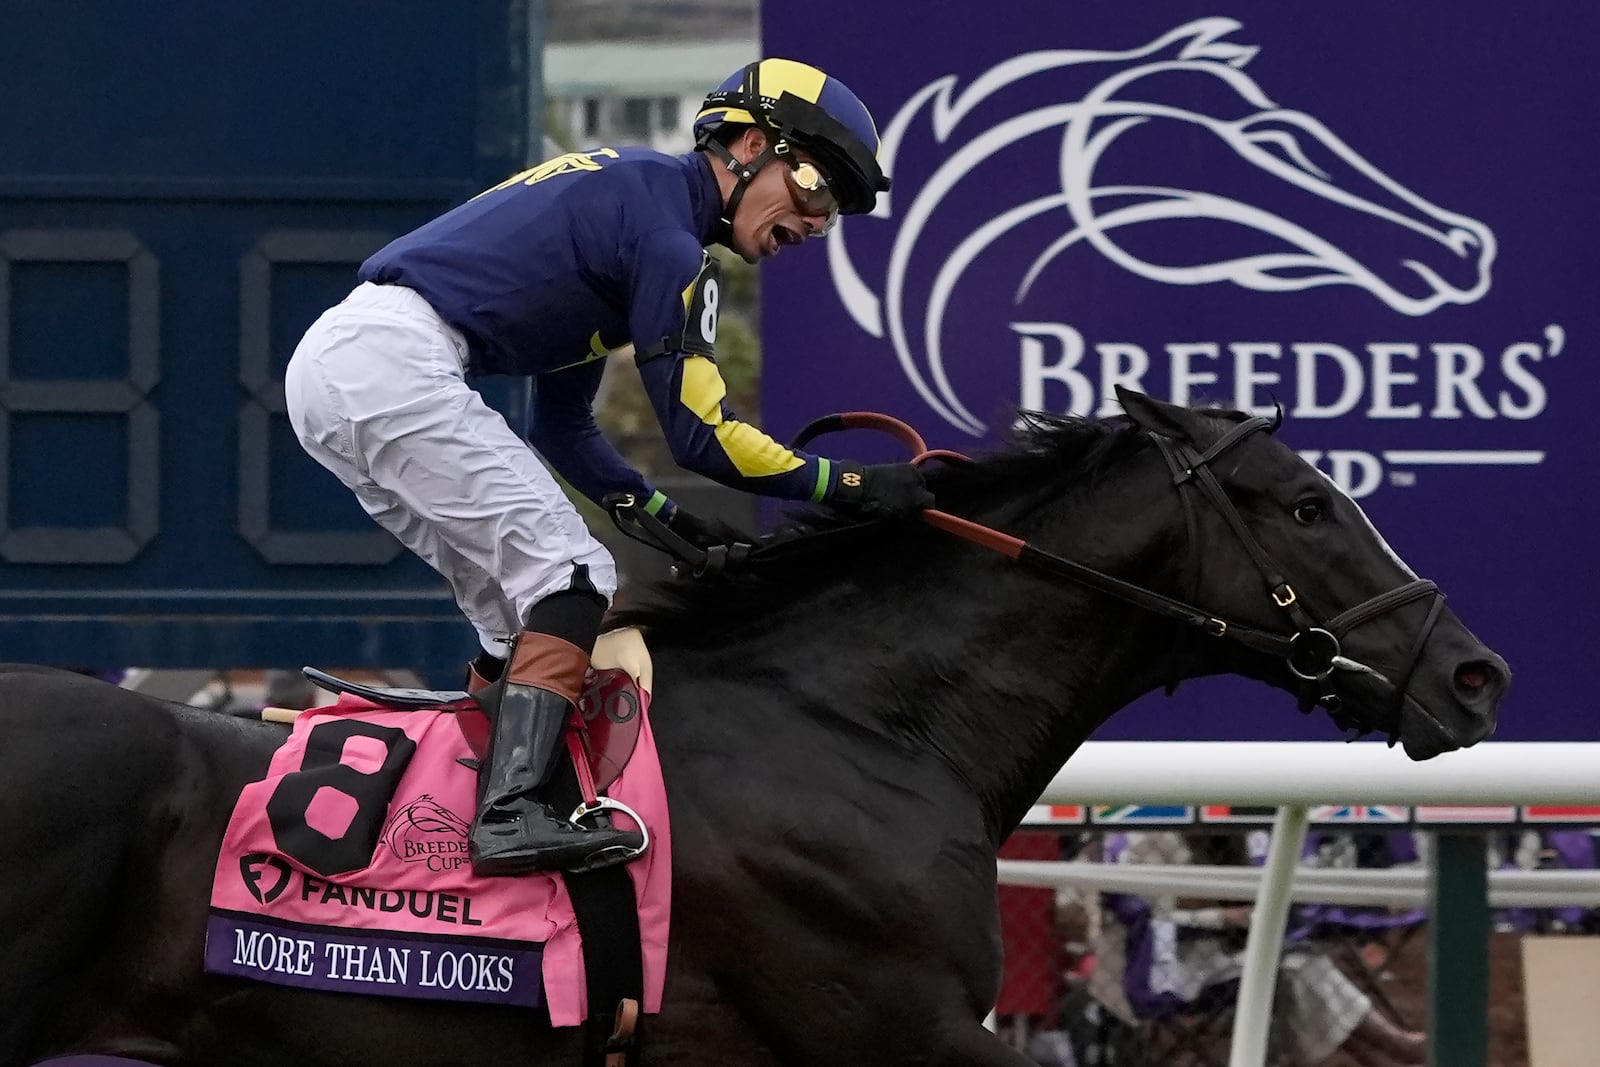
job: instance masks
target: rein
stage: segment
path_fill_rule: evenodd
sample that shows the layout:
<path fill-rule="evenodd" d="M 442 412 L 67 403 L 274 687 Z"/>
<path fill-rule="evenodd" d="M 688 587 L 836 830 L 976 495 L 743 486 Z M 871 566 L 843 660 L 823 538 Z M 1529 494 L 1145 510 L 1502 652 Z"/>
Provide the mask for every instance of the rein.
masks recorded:
<path fill-rule="evenodd" d="M 1079 584 L 1181 625 L 1168 694 L 1176 690 L 1184 634 L 1192 632 L 1229 641 L 1283 661 L 1298 680 L 1299 707 L 1304 713 L 1322 705 L 1351 742 L 1371 731 L 1345 709 L 1331 682 L 1339 671 L 1368 675 L 1390 689 L 1388 743 L 1397 741 L 1402 707 L 1413 675 L 1444 606 L 1444 596 L 1433 581 L 1417 579 L 1369 599 L 1323 622 L 1304 604 L 1282 570 L 1253 535 L 1211 469 L 1211 464 L 1255 432 L 1275 430 L 1276 421 L 1255 415 L 1241 422 L 1202 453 L 1189 443 L 1146 430 L 1164 458 L 1183 505 L 1189 544 L 1198 544 L 1198 524 L 1190 490 L 1197 492 L 1225 521 L 1250 558 L 1275 606 L 1285 614 L 1295 631 L 1288 635 L 1232 622 L 1183 600 L 1151 590 L 1050 552 L 994 528 L 935 509 L 924 509 L 917 517 L 925 524 L 1048 574 Z M 699 549 L 671 532 L 659 519 L 644 512 L 630 495 L 606 501 L 614 521 L 625 534 L 677 557 L 674 574 L 701 578 L 730 571 L 753 570 L 783 554 L 796 543 L 756 546 L 736 545 Z M 1374 668 L 1343 654 L 1342 642 L 1354 629 L 1424 597 L 1433 598 L 1397 682 Z M 822 434 L 851 429 L 874 429 L 891 435 L 913 451 L 912 463 L 970 461 L 960 453 L 929 449 L 914 428 L 891 416 L 868 411 L 829 415 L 805 426 L 790 445 L 796 449 Z M 1191 601 L 1199 594 L 1200 566 L 1196 563 L 1188 584 Z"/>

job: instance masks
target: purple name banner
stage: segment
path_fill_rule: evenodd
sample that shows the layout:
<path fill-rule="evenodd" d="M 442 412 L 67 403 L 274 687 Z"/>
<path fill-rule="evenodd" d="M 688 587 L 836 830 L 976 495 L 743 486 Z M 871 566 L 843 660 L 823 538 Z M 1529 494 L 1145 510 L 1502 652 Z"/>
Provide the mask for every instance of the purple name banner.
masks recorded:
<path fill-rule="evenodd" d="M 208 920 L 204 970 L 290 987 L 384 996 L 538 1007 L 544 1002 L 540 944 L 461 938 L 424 937 L 386 932 L 309 926 L 214 911 Z"/>
<path fill-rule="evenodd" d="M 877 115 L 893 189 L 871 216 L 847 218 L 825 242 L 784 252 L 765 268 L 763 401 L 765 425 L 780 438 L 826 412 L 875 408 L 908 420 L 935 446 L 977 452 L 1001 442 L 1019 408 L 1109 416 L 1119 383 L 1171 401 L 1286 414 L 1280 436 L 1357 499 L 1399 554 L 1419 573 L 1437 581 L 1464 622 L 1509 660 L 1515 674 L 1496 737 L 1517 740 L 1600 739 L 1585 674 L 1600 628 L 1596 498 L 1600 221 L 1589 48 L 1600 35 L 1600 6 L 1568 0 L 1509 10 L 1496 0 L 1354 1 L 1326 10 L 1265 0 L 1216 3 L 1025 0 L 1000 6 L 816 0 L 763 6 L 764 52 L 811 61 L 849 84 Z M 1108 739 L 1329 739 L 1336 733 L 1323 716 L 1300 718 L 1289 700 L 1233 678 L 1187 683 L 1174 699 L 1144 698 L 1096 735 Z"/>

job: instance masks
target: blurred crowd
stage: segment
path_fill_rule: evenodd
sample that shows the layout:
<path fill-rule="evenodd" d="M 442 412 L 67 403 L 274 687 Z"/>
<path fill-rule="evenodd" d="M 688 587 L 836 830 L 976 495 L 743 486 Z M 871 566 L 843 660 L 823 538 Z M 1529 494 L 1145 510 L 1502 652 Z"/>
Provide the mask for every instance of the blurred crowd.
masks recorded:
<path fill-rule="evenodd" d="M 1042 1067 L 1142 1067 L 1146 1064 L 1225 1064 L 1251 904 L 1202 898 L 1001 887 L 1008 970 L 997 1011 L 1001 1032 Z M 1420 1018 L 1406 1018 L 1390 999 L 1393 959 L 1402 946 L 1420 935 L 1427 913 L 1419 908 L 1304 904 L 1293 907 L 1280 963 L 1269 1043 L 1269 1062 L 1282 1067 L 1394 1067 L 1426 1063 L 1426 1039 Z M 1069 859 L 1132 864 L 1260 865 L 1265 859 L 1270 834 L 1259 831 L 1222 833 L 1165 831 L 1092 834 L 1023 831 L 1009 840 L 1001 856 L 1019 859 Z M 1430 842 L 1426 835 L 1389 832 L 1312 834 L 1300 860 L 1308 868 L 1387 868 L 1425 865 Z M 1598 837 L 1588 829 L 1492 833 L 1487 851 L 1493 868 L 1596 869 Z M 1498 909 L 1493 918 L 1499 931 L 1600 933 L 1600 908 Z"/>

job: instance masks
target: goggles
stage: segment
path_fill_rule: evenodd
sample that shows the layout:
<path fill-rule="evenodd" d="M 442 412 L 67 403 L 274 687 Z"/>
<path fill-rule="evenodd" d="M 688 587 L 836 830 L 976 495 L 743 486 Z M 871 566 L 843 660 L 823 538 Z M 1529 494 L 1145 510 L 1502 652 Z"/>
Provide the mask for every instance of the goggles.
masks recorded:
<path fill-rule="evenodd" d="M 798 210 L 805 216 L 826 218 L 826 222 L 814 236 L 825 236 L 835 226 L 840 210 L 838 199 L 817 166 L 809 161 L 795 159 L 792 154 L 785 153 L 783 159 L 785 180 Z"/>

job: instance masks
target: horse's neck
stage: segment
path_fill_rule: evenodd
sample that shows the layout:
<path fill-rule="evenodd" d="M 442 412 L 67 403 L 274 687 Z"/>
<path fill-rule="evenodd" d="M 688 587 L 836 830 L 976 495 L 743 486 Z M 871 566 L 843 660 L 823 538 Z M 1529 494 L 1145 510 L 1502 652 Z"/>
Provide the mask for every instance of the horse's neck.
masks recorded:
<path fill-rule="evenodd" d="M 956 626 L 939 640 L 911 648 L 896 669 L 885 672 L 883 700 L 907 689 L 905 678 L 924 681 L 920 707 L 905 710 L 931 748 L 975 794 L 996 839 L 1015 825 L 1069 756 L 1114 712 L 1160 683 L 1166 648 L 1154 622 L 1139 611 L 1018 569 L 971 593 L 965 626 Z"/>
<path fill-rule="evenodd" d="M 886 572 L 879 587 L 861 586 L 818 596 L 784 618 L 797 637 L 788 647 L 808 650 L 805 669 L 771 658 L 771 635 L 740 661 L 746 671 L 775 680 L 790 714 L 825 708 L 828 720 L 848 719 L 902 752 L 909 747 L 941 761 L 974 793 L 996 838 L 1014 826 L 1068 756 L 1113 712 L 1163 682 L 1170 623 L 983 550 L 958 546 L 929 571 L 909 577 Z M 1069 536 L 1051 539 L 1050 549 L 1141 581 L 1170 582 L 1171 546 L 1143 515 L 1141 541 L 1126 506 L 1121 514 L 1084 509 Z M 1122 544 L 1115 559 L 1105 556 L 1106 544 Z"/>

